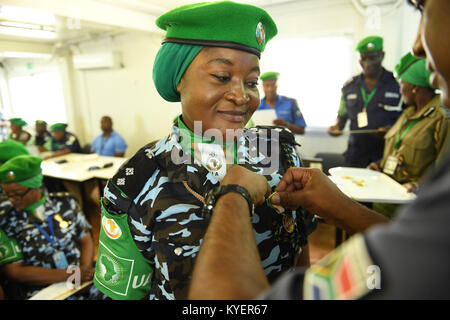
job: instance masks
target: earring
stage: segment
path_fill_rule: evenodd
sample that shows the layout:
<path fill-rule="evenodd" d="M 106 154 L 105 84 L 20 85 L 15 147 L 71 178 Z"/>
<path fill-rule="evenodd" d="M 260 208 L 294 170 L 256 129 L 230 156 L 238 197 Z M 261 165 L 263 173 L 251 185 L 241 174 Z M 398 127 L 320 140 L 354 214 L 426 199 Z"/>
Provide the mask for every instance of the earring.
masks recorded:
<path fill-rule="evenodd" d="M 413 94 L 416 94 L 417 90 L 415 87 L 412 91 Z"/>

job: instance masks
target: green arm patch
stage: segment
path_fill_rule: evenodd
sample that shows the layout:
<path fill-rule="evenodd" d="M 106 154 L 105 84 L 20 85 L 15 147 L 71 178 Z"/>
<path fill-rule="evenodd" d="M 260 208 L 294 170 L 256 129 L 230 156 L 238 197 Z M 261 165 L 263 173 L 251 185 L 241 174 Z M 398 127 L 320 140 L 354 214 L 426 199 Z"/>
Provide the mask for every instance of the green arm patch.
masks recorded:
<path fill-rule="evenodd" d="M 340 105 L 338 111 L 338 116 L 342 117 L 346 117 L 347 115 L 347 108 L 345 99 L 343 95 L 341 97 Z"/>
<path fill-rule="evenodd" d="M 0 266 L 5 264 L 23 259 L 23 255 L 19 246 L 16 240 L 17 239 L 10 239 L 1 229 L 0 231 Z"/>
<path fill-rule="evenodd" d="M 101 227 L 100 230 L 98 255 L 94 279 L 95 286 L 103 293 L 111 298 L 119 300 L 136 300 L 141 299 L 147 295 L 151 286 L 151 280 L 153 273 L 153 262 L 145 259 L 138 249 L 132 237 L 127 220 L 128 214 L 114 215 L 109 214 L 104 206 L 102 197 L 101 203 L 102 207 Z"/>

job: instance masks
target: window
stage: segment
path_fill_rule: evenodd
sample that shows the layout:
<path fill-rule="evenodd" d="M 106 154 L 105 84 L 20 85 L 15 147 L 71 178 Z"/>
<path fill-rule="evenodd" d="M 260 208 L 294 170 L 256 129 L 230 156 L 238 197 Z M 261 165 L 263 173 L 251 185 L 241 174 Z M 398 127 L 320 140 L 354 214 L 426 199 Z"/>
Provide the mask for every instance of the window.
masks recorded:
<path fill-rule="evenodd" d="M 18 76 L 9 78 L 9 86 L 12 109 L 12 117 L 22 117 L 34 130 L 34 121 L 39 119 L 44 120 L 50 125 L 57 122 L 67 122 L 66 111 L 64 101 L 62 85 L 60 75 L 56 70 L 51 72 L 39 73 L 32 75 Z"/>
<path fill-rule="evenodd" d="M 262 56 L 261 63 L 261 72 L 276 71 L 280 73 L 280 78 L 278 82 L 278 94 L 291 97 L 296 99 L 303 114 L 308 127 L 327 127 L 335 123 L 340 101 L 341 89 L 344 83 L 351 77 L 354 58 L 352 39 L 346 36 L 336 36 L 334 37 L 306 38 L 298 38 L 286 40 L 280 40 L 271 42 Z M 261 85 L 260 91 L 262 98 L 264 94 Z"/>

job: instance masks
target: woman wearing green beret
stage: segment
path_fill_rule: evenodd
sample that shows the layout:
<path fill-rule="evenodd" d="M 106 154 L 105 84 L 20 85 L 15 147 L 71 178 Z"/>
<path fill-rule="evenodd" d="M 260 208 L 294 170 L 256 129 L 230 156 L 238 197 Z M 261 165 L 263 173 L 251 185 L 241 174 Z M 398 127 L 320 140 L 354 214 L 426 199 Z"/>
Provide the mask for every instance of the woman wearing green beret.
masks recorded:
<path fill-rule="evenodd" d="M 31 138 L 31 134 L 22 128 L 28 124 L 21 118 L 11 118 L 10 120 L 9 118 L 11 131 L 9 138 L 10 139 L 20 142 L 24 145 L 26 145 L 30 139 Z"/>
<path fill-rule="evenodd" d="M 94 247 L 89 224 L 74 198 L 65 193 L 55 194 L 47 193 L 42 185 L 43 176 L 41 172 L 41 158 L 27 155 L 22 155 L 11 158 L 0 167 L 0 181 L 3 189 L 10 203 L 0 208 L 0 228 L 7 237 L 6 243 L 12 250 L 6 250 L 8 256 L 1 261 L 3 273 L 13 289 L 11 299 L 28 299 L 44 287 L 54 283 L 65 281 L 74 273 L 66 272 L 69 265 L 79 266 L 79 280 L 83 282 L 92 279 L 94 271 L 93 267 Z"/>
<path fill-rule="evenodd" d="M 318 223 L 313 216 L 301 208 L 291 211 L 273 207 L 266 203 L 253 203 L 246 188 L 241 188 L 226 183 L 229 166 L 238 164 L 267 178 L 267 196 L 272 192 L 286 169 L 301 164 L 295 151 L 293 134 L 279 127 L 243 129 L 259 105 L 260 100 L 257 84 L 260 73 L 259 58 L 267 43 L 277 32 L 275 23 L 265 11 L 254 6 L 225 1 L 194 4 L 175 8 L 157 19 L 156 24 L 166 31 L 166 37 L 156 57 L 153 70 L 153 78 L 157 91 L 166 101 L 181 102 L 182 113 L 174 121 L 170 134 L 166 137 L 143 147 L 107 183 L 102 201 L 102 223 L 94 283 L 101 292 L 114 299 L 186 299 L 192 270 L 216 200 L 222 195 L 229 192 L 237 193 L 245 200 L 252 213 L 251 219 L 262 265 L 270 281 L 296 264 L 309 265 L 307 238 Z"/>
<path fill-rule="evenodd" d="M 410 192 L 417 188 L 418 184 L 440 159 L 443 154 L 444 148 L 448 140 L 449 124 L 445 111 L 441 104 L 441 99 L 430 83 L 431 72 L 426 69 L 425 60 L 415 57 L 408 53 L 401 60 L 395 69 L 400 82 L 402 99 L 408 107 L 389 131 L 385 134 L 385 145 L 383 158 L 376 162 L 371 163 L 368 167 L 373 170 L 382 171 L 400 183 Z M 397 206 L 388 204 L 374 204 L 374 209 L 389 216 L 394 214 Z"/>

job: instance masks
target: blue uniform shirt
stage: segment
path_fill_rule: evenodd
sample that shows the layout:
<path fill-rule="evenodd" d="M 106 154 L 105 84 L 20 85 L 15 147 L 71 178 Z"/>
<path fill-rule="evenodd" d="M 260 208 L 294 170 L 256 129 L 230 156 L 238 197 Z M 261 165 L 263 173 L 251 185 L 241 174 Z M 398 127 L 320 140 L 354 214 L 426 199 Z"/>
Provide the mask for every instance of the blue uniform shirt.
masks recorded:
<path fill-rule="evenodd" d="M 398 82 L 394 78 L 392 73 L 383 68 L 383 73 L 375 88 L 377 90 L 366 109 L 368 120 L 368 126 L 361 128 L 358 127 L 357 117 L 358 113 L 363 112 L 364 104 L 361 92 L 362 87 L 369 94 L 362 74 L 356 76 L 349 80 L 342 88 L 342 104 L 338 115 L 350 119 L 350 130 L 369 129 L 376 129 L 387 126 L 391 126 L 396 122 L 402 111 L 400 90 Z M 367 133 L 365 134 L 351 134 L 349 138 L 347 151 L 345 153 L 346 165 L 354 167 L 365 167 L 369 164 L 382 158 L 384 147 L 384 139 L 373 134 Z"/>
<path fill-rule="evenodd" d="M 275 110 L 277 117 L 294 124 L 302 127 L 306 127 L 306 123 L 302 114 L 295 99 L 289 98 L 284 96 L 278 95 L 277 100 L 274 106 L 274 110 Z M 271 109 L 270 105 L 267 105 L 265 101 L 265 96 L 261 101 L 260 105 L 258 110 L 262 110 Z"/>
<path fill-rule="evenodd" d="M 127 148 L 127 144 L 120 134 L 114 131 L 113 130 L 111 134 L 108 138 L 104 138 L 102 134 L 98 135 L 93 141 L 91 149 L 93 151 L 99 155 L 104 156 L 115 156 L 115 153 L 125 153 Z"/>

